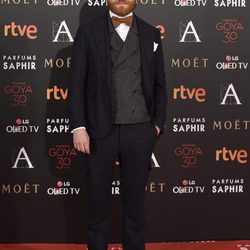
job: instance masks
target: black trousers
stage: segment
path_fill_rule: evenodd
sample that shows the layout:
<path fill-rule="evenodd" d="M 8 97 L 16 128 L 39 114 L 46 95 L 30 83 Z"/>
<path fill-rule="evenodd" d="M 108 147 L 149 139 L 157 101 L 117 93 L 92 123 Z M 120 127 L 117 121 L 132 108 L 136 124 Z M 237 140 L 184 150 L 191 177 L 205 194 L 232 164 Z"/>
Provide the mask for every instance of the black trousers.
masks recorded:
<path fill-rule="evenodd" d="M 113 124 L 113 131 L 106 137 L 99 139 L 90 138 L 90 154 L 86 156 L 87 172 L 86 176 L 87 200 L 87 242 L 88 250 L 108 250 L 108 211 L 111 194 L 113 176 L 113 172 L 115 165 L 116 158 L 119 157 L 120 169 L 120 192 L 122 204 L 122 242 L 124 250 L 145 250 L 144 228 L 145 224 L 144 205 L 145 188 L 151 167 L 151 157 L 155 143 L 158 137 L 156 127 L 150 122 L 131 124 Z"/>

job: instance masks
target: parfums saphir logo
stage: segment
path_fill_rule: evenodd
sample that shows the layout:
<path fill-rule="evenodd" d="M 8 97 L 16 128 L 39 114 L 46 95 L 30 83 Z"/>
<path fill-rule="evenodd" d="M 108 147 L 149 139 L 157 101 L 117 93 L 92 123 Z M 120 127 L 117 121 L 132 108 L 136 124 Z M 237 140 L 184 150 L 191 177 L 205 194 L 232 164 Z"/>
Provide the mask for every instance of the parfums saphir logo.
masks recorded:
<path fill-rule="evenodd" d="M 46 130 L 47 133 L 68 133 L 69 131 L 69 119 L 67 118 L 47 118 L 46 121 L 47 125 Z"/>
<path fill-rule="evenodd" d="M 242 193 L 244 192 L 243 188 L 244 183 L 244 179 L 243 178 L 239 179 L 225 178 L 223 179 L 212 179 L 212 193 L 215 194 L 223 194 L 238 193 Z"/>
<path fill-rule="evenodd" d="M 172 118 L 173 126 L 173 132 L 178 133 L 197 133 L 197 132 L 201 133 L 205 132 L 205 121 L 206 121 L 204 117 L 178 117 L 174 117 Z"/>
<path fill-rule="evenodd" d="M 214 6 L 217 7 L 223 7 L 221 8 L 226 7 L 246 7 L 246 0 L 214 0 Z"/>
<path fill-rule="evenodd" d="M 25 71 L 36 70 L 36 62 L 37 58 L 36 55 L 26 55 L 16 54 L 13 54 L 9 55 L 2 55 L 1 60 L 2 58 L 1 62 L 3 70 L 20 70 Z"/>

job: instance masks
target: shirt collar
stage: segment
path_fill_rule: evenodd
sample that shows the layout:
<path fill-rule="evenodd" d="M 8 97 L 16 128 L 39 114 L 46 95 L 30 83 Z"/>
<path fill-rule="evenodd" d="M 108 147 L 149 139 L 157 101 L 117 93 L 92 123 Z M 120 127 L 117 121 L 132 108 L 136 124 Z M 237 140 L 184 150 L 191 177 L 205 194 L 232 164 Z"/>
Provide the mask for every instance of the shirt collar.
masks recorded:
<path fill-rule="evenodd" d="M 109 21 L 109 31 L 111 35 L 115 32 L 115 29 L 112 23 L 112 18 L 113 14 L 115 16 L 121 17 L 117 15 L 110 10 L 109 11 L 109 17 L 108 15 L 109 19 L 108 17 Z M 133 16 L 133 22 L 132 26 L 136 25 L 136 21 L 135 16 L 133 12 L 131 12 L 127 15 L 126 16 L 134 15 Z M 132 27 L 129 30 L 129 32 L 132 32 L 136 34 L 137 36 L 138 34 L 138 32 L 136 28 Z"/>
<path fill-rule="evenodd" d="M 128 16 L 130 16 L 134 13 L 132 12 L 131 12 L 125 16 L 120 16 L 116 14 L 110 10 L 109 11 L 109 12 L 111 19 L 113 15 L 114 16 L 121 18 L 124 18 Z"/>

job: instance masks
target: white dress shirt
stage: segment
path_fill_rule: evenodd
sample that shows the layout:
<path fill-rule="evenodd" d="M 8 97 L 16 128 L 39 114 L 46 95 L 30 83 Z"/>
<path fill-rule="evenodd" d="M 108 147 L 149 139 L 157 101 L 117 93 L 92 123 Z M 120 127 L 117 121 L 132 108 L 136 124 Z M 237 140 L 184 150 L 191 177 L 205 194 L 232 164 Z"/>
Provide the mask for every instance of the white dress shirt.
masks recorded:
<path fill-rule="evenodd" d="M 123 41 L 125 41 L 126 38 L 129 30 L 131 28 L 124 23 L 122 23 L 115 28 L 115 29 Z M 125 16 L 120 16 L 114 13 L 110 10 L 109 11 L 110 16 L 112 19 L 112 16 L 116 16 L 120 18 L 124 18 L 133 14 L 133 12 L 131 12 Z M 86 129 L 86 127 L 82 126 L 80 127 L 78 127 L 72 130 L 71 133 L 72 133 L 77 130 L 80 129 Z"/>

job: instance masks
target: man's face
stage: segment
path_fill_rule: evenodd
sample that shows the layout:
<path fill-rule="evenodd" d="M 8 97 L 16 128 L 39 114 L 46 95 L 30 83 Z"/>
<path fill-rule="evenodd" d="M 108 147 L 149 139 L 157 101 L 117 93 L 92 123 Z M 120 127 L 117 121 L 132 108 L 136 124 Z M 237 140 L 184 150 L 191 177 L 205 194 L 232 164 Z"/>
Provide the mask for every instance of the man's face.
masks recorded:
<path fill-rule="evenodd" d="M 108 7 L 111 11 L 120 16 L 124 16 L 128 14 L 136 8 L 136 0 L 108 0 Z"/>

